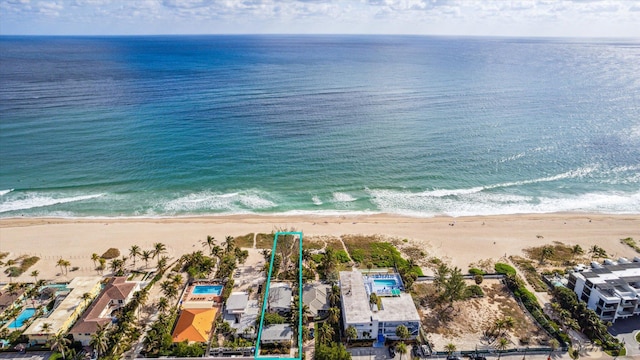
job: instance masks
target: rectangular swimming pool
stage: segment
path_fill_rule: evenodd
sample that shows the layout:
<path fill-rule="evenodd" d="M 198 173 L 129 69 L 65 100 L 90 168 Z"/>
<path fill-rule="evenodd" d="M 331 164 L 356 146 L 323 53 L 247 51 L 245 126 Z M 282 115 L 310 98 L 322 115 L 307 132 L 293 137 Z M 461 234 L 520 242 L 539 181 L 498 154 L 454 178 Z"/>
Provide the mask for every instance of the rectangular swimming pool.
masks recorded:
<path fill-rule="evenodd" d="M 390 287 L 397 286 L 398 284 L 396 280 L 394 279 L 374 279 L 373 281 L 376 287 Z"/>
<path fill-rule="evenodd" d="M 222 291 L 223 287 L 222 285 L 196 285 L 191 293 L 195 294 L 216 295 L 220 295 Z"/>
<path fill-rule="evenodd" d="M 19 328 L 23 326 L 25 321 L 29 319 L 35 314 L 36 310 L 35 308 L 25 308 L 19 315 L 12 323 L 10 323 L 8 327 L 11 328 L 15 329 Z"/>

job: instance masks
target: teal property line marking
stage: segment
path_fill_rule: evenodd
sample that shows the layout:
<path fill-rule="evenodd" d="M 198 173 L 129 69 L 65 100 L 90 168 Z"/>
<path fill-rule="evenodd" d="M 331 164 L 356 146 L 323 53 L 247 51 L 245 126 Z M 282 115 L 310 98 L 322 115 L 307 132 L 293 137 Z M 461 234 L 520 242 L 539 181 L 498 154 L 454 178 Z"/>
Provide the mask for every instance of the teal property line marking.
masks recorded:
<path fill-rule="evenodd" d="M 302 232 L 276 232 L 275 235 L 273 244 L 267 281 L 265 284 L 265 294 L 263 299 L 262 310 L 260 318 L 259 329 L 256 343 L 256 347 L 254 355 L 254 359 L 264 359 L 275 360 L 279 359 L 294 360 L 301 360 L 303 351 L 302 340 L 302 318 L 303 314 L 302 273 L 302 264 L 303 236 Z M 284 358 L 267 356 L 261 357 L 260 355 L 260 345 L 266 307 L 268 301 L 269 291 L 275 256 L 278 237 L 281 235 L 295 235 L 299 236 L 299 257 L 298 259 L 299 281 L 298 285 L 299 289 L 298 298 L 299 296 L 299 302 L 298 333 L 298 357 L 293 358 L 289 357 Z"/>

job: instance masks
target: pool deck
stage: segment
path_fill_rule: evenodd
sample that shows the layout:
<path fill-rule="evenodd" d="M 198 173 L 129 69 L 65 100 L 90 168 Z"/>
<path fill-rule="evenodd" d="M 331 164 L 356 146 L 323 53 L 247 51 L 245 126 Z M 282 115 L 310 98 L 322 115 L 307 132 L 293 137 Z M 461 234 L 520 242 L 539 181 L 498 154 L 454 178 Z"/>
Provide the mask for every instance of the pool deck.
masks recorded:
<path fill-rule="evenodd" d="M 196 282 L 189 285 L 185 291 L 182 300 L 182 306 L 185 308 L 195 308 L 212 307 L 220 304 L 222 300 L 221 295 L 211 294 L 197 294 L 193 293 L 196 286 L 222 286 L 222 284 L 216 283 Z"/>

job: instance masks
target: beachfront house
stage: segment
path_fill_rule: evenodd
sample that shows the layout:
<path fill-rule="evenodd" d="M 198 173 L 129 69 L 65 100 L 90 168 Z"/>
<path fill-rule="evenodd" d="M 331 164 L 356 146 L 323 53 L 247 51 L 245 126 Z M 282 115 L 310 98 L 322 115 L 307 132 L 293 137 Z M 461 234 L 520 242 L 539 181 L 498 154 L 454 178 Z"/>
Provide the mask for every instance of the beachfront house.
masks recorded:
<path fill-rule="evenodd" d="M 308 306 L 310 320 L 315 318 L 322 317 L 326 315 L 330 307 L 328 296 L 331 290 L 331 286 L 327 284 L 305 284 L 303 288 L 303 303 Z"/>
<path fill-rule="evenodd" d="M 340 272 L 340 282 L 342 310 L 342 315 L 345 328 L 352 326 L 357 330 L 358 339 L 375 339 L 377 343 L 384 343 L 386 339 L 397 340 L 396 332 L 397 326 L 404 325 L 409 331 L 410 339 L 415 339 L 418 334 L 420 326 L 420 316 L 410 295 L 405 293 L 400 276 L 396 273 L 390 273 L 365 275 L 358 270 Z M 374 292 L 380 300 L 380 304 L 370 302 L 370 296 Z"/>
<path fill-rule="evenodd" d="M 249 295 L 245 292 L 233 292 L 226 301 L 224 315 L 224 321 L 228 323 L 234 329 L 236 334 L 248 339 L 252 339 L 255 338 L 255 326 L 259 311 L 259 305 L 257 300 L 249 300 Z"/>
<path fill-rule="evenodd" d="M 219 307 L 211 307 L 207 308 L 201 308 L 183 309 L 172 334 L 172 341 L 175 343 L 186 341 L 190 343 L 199 342 L 207 343 L 213 331 L 213 324 L 217 314 Z"/>
<path fill-rule="evenodd" d="M 637 261 L 631 262 L 625 259 L 621 259 L 616 263 L 601 265 L 595 262 L 592 269 L 570 274 L 567 287 L 575 292 L 579 299 L 587 303 L 588 308 L 594 310 L 601 320 L 614 322 L 618 319 L 635 316 L 640 318 L 640 257 Z"/>
<path fill-rule="evenodd" d="M 291 324 L 274 324 L 263 327 L 260 340 L 261 340 L 261 344 L 285 344 L 290 345 L 293 337 L 293 330 Z"/>
<path fill-rule="evenodd" d="M 286 283 L 272 283 L 269 289 L 268 304 L 268 312 L 275 312 L 284 315 L 289 312 L 291 308 L 292 299 L 292 289 L 290 285 Z"/>
<path fill-rule="evenodd" d="M 27 336 L 31 344 L 45 344 L 52 337 L 59 333 L 63 333 L 67 331 L 75 321 L 79 318 L 90 303 L 98 294 L 101 290 L 102 286 L 102 277 L 98 276 L 89 276 L 85 277 L 75 277 L 66 287 L 70 290 L 64 299 L 56 303 L 55 307 L 47 316 L 36 319 L 25 331 L 23 335 Z M 85 293 L 90 295 L 88 300 L 82 299 Z M 43 326 L 48 323 L 48 327 Z M 46 327 L 49 330 L 45 331 Z"/>
<path fill-rule="evenodd" d="M 134 293 L 140 289 L 140 282 L 130 282 L 126 281 L 126 277 L 115 277 L 111 278 L 103 290 L 91 304 L 87 310 L 71 329 L 69 333 L 73 335 L 75 341 L 80 341 L 83 346 L 88 346 L 92 336 L 97 332 L 99 327 L 109 326 L 115 319 L 115 314 L 117 310 L 125 306 L 133 297 Z"/>

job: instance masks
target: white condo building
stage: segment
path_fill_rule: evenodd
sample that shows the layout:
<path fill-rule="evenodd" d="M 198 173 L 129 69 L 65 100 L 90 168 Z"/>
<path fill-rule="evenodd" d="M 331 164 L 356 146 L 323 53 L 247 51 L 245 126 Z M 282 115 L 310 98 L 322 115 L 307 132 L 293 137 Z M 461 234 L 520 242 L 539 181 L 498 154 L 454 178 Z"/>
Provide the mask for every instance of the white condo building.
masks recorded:
<path fill-rule="evenodd" d="M 342 314 L 345 329 L 352 325 L 357 331 L 359 339 L 375 339 L 379 342 L 389 339 L 397 340 L 396 329 L 400 324 L 406 326 L 410 334 L 410 339 L 414 339 L 418 334 L 420 326 L 420 316 L 410 295 L 404 292 L 402 282 L 398 274 L 383 274 L 367 275 L 355 270 L 347 272 L 340 272 L 340 279 Z M 370 294 L 375 292 L 380 299 L 380 306 L 370 303 Z"/>
<path fill-rule="evenodd" d="M 588 308 L 592 309 L 600 316 L 601 320 L 613 322 L 620 318 L 626 318 L 640 315 L 640 262 L 630 262 L 620 258 L 620 264 L 604 265 L 594 264 L 594 268 L 580 272 L 570 274 L 569 281 L 567 286 L 575 292 L 579 299 L 587 303 Z"/>

